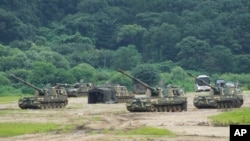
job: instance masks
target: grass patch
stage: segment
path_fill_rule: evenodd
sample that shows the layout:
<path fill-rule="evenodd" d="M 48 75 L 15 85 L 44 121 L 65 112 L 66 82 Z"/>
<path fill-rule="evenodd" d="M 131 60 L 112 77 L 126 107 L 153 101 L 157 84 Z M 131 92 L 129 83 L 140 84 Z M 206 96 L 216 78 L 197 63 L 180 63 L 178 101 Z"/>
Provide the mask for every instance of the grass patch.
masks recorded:
<path fill-rule="evenodd" d="M 102 121 L 104 119 L 102 117 L 98 116 L 93 116 L 91 119 L 91 121 Z"/>
<path fill-rule="evenodd" d="M 21 98 L 21 96 L 1 96 L 0 99 L 0 104 L 5 104 L 13 102 L 18 102 L 19 98 Z"/>
<path fill-rule="evenodd" d="M 21 123 L 11 122 L 7 122 L 5 123 L 0 123 L 0 137 L 8 137 L 20 135 L 27 134 L 37 133 L 41 133 L 53 131 L 57 130 L 66 131 L 70 130 L 72 127 L 68 125 L 63 127 L 61 125 L 52 123 Z"/>
<path fill-rule="evenodd" d="M 23 110 L 19 109 L 21 110 L 0 110 L 0 117 L 1 115 L 5 115 L 18 114 L 26 114 L 29 112 L 27 110 Z"/>
<path fill-rule="evenodd" d="M 207 117 L 212 120 L 212 124 L 215 126 L 229 126 L 231 124 L 250 124 L 250 108 L 241 108 L 237 109 L 233 109 L 232 111 L 225 112 L 218 115 Z"/>
<path fill-rule="evenodd" d="M 165 129 L 161 128 L 152 127 L 146 126 L 142 126 L 144 127 L 141 127 L 125 131 L 124 130 L 122 131 L 118 131 L 118 133 L 116 134 L 123 135 L 148 135 L 152 136 L 150 135 L 159 136 L 164 136 L 175 137 L 176 135 L 176 134 L 169 130 L 164 128 Z"/>

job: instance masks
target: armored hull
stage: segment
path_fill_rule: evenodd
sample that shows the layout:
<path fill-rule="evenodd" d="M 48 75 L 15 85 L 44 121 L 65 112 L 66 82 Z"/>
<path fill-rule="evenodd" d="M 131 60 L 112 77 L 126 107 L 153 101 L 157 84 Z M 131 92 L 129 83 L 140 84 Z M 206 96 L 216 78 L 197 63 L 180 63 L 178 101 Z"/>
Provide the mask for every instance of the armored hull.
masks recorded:
<path fill-rule="evenodd" d="M 193 103 L 196 108 L 218 108 L 216 109 L 225 108 L 239 108 L 243 105 L 244 101 L 241 88 L 238 84 L 238 81 L 237 83 L 231 82 L 227 82 L 223 80 L 219 79 L 215 82 L 215 86 L 212 86 L 201 79 L 197 78 L 191 74 L 189 72 L 188 75 L 189 75 L 197 80 L 202 81 L 206 86 L 210 87 L 210 91 L 208 95 L 203 95 L 199 94 L 193 98 Z"/>
<path fill-rule="evenodd" d="M 214 108 L 218 109 L 223 108 L 240 108 L 243 104 L 244 100 L 242 95 L 217 95 L 219 96 L 213 95 L 209 95 L 207 96 L 196 96 L 193 101 L 193 103 L 195 107 L 200 109 L 203 108 Z"/>
<path fill-rule="evenodd" d="M 68 98 L 66 90 L 64 88 L 54 87 L 50 87 L 43 89 L 41 89 L 19 78 L 12 74 L 11 77 L 21 82 L 27 86 L 28 86 L 36 90 L 37 94 L 36 96 L 32 97 L 28 97 L 20 98 L 18 102 L 19 107 L 22 109 L 41 109 L 56 108 L 60 108 L 65 107 L 68 103 Z"/>
<path fill-rule="evenodd" d="M 145 97 L 141 97 L 139 98 L 135 98 L 130 100 L 126 103 L 126 107 L 128 111 L 133 112 L 171 112 L 178 112 L 187 111 L 187 98 L 185 97 L 174 97 L 166 98 L 168 97 L 162 98 Z"/>
<path fill-rule="evenodd" d="M 66 96 L 61 97 L 55 96 L 39 96 L 35 97 L 28 97 L 20 98 L 18 102 L 20 108 L 23 109 L 48 109 L 61 108 L 65 107 L 68 103 L 68 100 Z"/>
<path fill-rule="evenodd" d="M 134 98 L 134 96 L 117 96 L 118 102 L 119 103 L 125 103 Z"/>

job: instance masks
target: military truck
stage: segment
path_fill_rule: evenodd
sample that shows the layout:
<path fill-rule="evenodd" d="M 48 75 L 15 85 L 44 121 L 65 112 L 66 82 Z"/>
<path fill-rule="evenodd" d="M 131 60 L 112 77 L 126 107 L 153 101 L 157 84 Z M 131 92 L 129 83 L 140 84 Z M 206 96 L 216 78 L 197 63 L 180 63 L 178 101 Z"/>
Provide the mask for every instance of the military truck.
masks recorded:
<path fill-rule="evenodd" d="M 199 109 L 202 108 L 213 108 L 217 109 L 224 108 L 240 108 L 243 104 L 244 101 L 243 96 L 240 91 L 240 94 L 239 92 L 239 88 L 235 85 L 230 84 L 232 83 L 226 83 L 224 80 L 222 85 L 222 83 L 219 83 L 215 85 L 217 86 L 212 86 L 204 81 L 202 82 L 211 88 L 209 94 L 204 95 L 199 94 L 194 97 L 193 102 L 194 106 Z M 188 73 L 188 75 L 196 79 L 200 79 L 190 74 L 192 73 Z"/>
<path fill-rule="evenodd" d="M 78 97 L 87 96 L 89 90 L 94 88 L 94 84 L 90 83 L 85 83 L 81 82 L 79 83 L 71 84 L 67 84 L 57 83 L 57 86 L 63 88 L 65 88 L 67 92 L 69 98 L 70 97 Z"/>
<path fill-rule="evenodd" d="M 32 88 L 36 90 L 37 92 L 36 96 L 30 97 L 24 97 L 19 99 L 18 103 L 20 108 L 23 109 L 48 109 L 61 108 L 65 107 L 68 103 L 68 100 L 66 90 L 62 88 L 52 87 L 41 89 L 27 82 L 12 74 L 10 76 L 15 79 Z"/>
<path fill-rule="evenodd" d="M 121 73 L 147 88 L 147 89 L 146 93 L 144 97 L 136 97 L 132 99 L 128 100 L 127 104 L 126 102 L 126 107 L 128 111 L 133 112 L 141 112 L 139 111 L 146 112 L 176 112 L 187 111 L 187 98 L 182 88 L 178 86 L 170 85 L 168 85 L 166 89 L 158 88 L 154 88 L 145 83 L 138 79 L 133 77 L 121 70 L 116 70 Z"/>

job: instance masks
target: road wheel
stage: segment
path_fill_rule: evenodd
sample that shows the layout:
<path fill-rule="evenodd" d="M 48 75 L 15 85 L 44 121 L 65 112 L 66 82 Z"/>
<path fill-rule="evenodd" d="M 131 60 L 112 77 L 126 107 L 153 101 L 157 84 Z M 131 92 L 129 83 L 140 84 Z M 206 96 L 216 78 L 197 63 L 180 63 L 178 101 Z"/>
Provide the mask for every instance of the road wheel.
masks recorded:
<path fill-rule="evenodd" d="M 172 112 L 176 112 L 176 107 L 174 106 L 172 106 Z"/>
<path fill-rule="evenodd" d="M 167 112 L 167 106 L 163 106 L 163 111 L 166 112 Z"/>
<path fill-rule="evenodd" d="M 224 104 L 224 108 L 226 108 L 227 110 L 228 106 L 226 101 Z"/>
<path fill-rule="evenodd" d="M 171 110 L 171 106 L 167 106 L 167 112 L 171 112 L 172 108 Z"/>
<path fill-rule="evenodd" d="M 222 108 L 220 103 L 217 103 L 217 109 L 221 109 Z"/>
<path fill-rule="evenodd" d="M 176 112 L 181 112 L 182 111 L 181 106 L 182 105 L 176 105 Z"/>
<path fill-rule="evenodd" d="M 152 112 L 156 112 L 156 109 L 154 105 L 151 105 L 150 110 Z"/>
<path fill-rule="evenodd" d="M 158 112 L 162 112 L 162 106 L 159 106 L 158 108 Z"/>
<path fill-rule="evenodd" d="M 41 106 L 41 109 L 45 109 L 46 108 L 44 104 L 41 104 L 40 108 Z"/>

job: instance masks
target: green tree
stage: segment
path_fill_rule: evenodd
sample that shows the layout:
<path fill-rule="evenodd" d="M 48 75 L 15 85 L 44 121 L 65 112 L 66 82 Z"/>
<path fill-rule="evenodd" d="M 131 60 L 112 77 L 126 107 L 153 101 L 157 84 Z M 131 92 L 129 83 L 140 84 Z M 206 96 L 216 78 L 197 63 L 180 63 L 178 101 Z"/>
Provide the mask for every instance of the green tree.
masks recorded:
<path fill-rule="evenodd" d="M 125 86 L 129 89 L 132 89 L 133 83 L 133 81 L 129 78 L 121 74 L 115 73 L 114 72 L 110 79 L 110 83 L 113 84 L 117 84 Z"/>
<path fill-rule="evenodd" d="M 150 60 L 150 62 L 161 62 L 165 60 L 175 60 L 175 57 L 177 53 L 177 48 L 175 48 L 175 44 L 179 41 L 180 35 L 180 34 L 176 26 L 174 25 L 170 25 L 166 23 L 164 23 L 159 27 L 152 27 L 146 34 L 144 40 L 145 44 L 144 42 L 145 47 L 143 51 L 143 55 L 146 60 Z"/>
<path fill-rule="evenodd" d="M 106 1 L 104 0 L 87 0 L 83 1 L 79 1 L 81 2 L 77 4 L 79 5 L 77 6 L 78 10 L 84 13 L 95 13 L 108 6 Z"/>
<path fill-rule="evenodd" d="M 47 84 L 55 85 L 57 83 L 54 78 L 55 78 L 56 68 L 53 64 L 49 62 L 42 61 L 40 62 L 35 62 L 33 68 L 33 69 L 30 75 L 29 80 L 32 84 L 41 86 L 45 86 Z"/>
<path fill-rule="evenodd" d="M 219 72 L 223 73 L 228 72 L 233 72 L 235 67 L 235 61 L 233 54 L 232 54 L 230 49 L 225 47 L 225 46 L 224 46 L 219 45 L 212 47 L 211 51 L 206 54 L 208 54 L 207 59 L 205 59 L 203 63 L 203 67 L 202 68 L 208 72 Z"/>
<path fill-rule="evenodd" d="M 25 54 L 25 53 L 18 49 L 11 49 L 10 47 L 6 46 L 6 49 L 1 49 L 1 45 L 0 48 L 0 54 L 5 52 L 7 54 L 3 54 L 3 56 L 0 56 L 0 70 L 7 71 L 11 69 L 24 68 L 28 68 L 30 63 L 29 62 L 29 61 L 26 55 Z"/>
<path fill-rule="evenodd" d="M 41 59 L 40 61 L 43 61 L 50 62 L 55 66 L 58 68 L 70 69 L 68 68 L 70 68 L 70 64 L 69 64 L 68 60 L 66 60 L 63 56 L 58 53 L 50 51 L 43 51 L 39 53 L 39 55 Z"/>
<path fill-rule="evenodd" d="M 141 57 L 140 53 L 136 50 L 135 46 L 131 45 L 126 46 L 128 47 L 121 47 L 115 52 L 114 57 L 112 63 L 113 61 L 112 65 L 113 63 L 113 68 L 118 69 L 129 70 L 136 66 L 137 65 L 141 62 Z"/>
<path fill-rule="evenodd" d="M 70 73 L 73 74 L 75 79 L 79 81 L 81 79 L 82 79 L 86 82 L 94 82 L 95 80 L 95 74 L 96 76 L 95 68 L 90 65 L 85 63 L 82 63 L 74 67 L 70 70 Z"/>
<path fill-rule="evenodd" d="M 142 38 L 144 34 L 146 31 L 147 30 L 139 25 L 135 24 L 132 25 L 124 25 L 118 29 L 117 33 L 116 40 L 118 43 L 118 45 L 122 46 L 126 46 L 132 44 L 136 46 L 139 50 L 141 50 L 141 46 Z"/>
<path fill-rule="evenodd" d="M 77 82 L 75 81 L 79 81 L 75 79 L 73 74 L 69 71 L 62 68 L 58 68 L 55 73 L 54 77 L 54 81 L 57 83 L 66 83 L 71 84 Z"/>
<path fill-rule="evenodd" d="M 249 73 L 250 67 L 250 55 L 248 54 L 241 54 L 243 55 L 239 55 L 235 56 L 236 65 L 235 70 L 234 72 L 239 73 Z"/>
<path fill-rule="evenodd" d="M 93 15 L 96 21 L 96 31 L 95 29 L 96 34 L 95 38 L 96 40 L 95 44 L 98 49 L 102 48 L 115 50 L 119 45 L 117 45 L 116 38 L 117 37 L 116 34 L 117 30 L 119 30 L 120 26 L 123 26 L 123 23 L 127 23 L 127 21 L 129 14 L 126 10 L 121 7 L 110 5 L 111 1 L 107 2 L 108 6 L 102 9 Z M 122 3 L 121 1 L 118 3 Z"/>
<path fill-rule="evenodd" d="M 183 40 L 176 45 L 176 47 L 180 49 L 179 53 L 177 55 L 179 64 L 184 68 L 194 70 L 201 70 L 203 67 L 203 63 L 208 57 L 207 53 L 210 51 L 210 47 L 208 43 L 206 41 L 200 40 L 192 36 L 190 36 L 183 39 Z"/>
<path fill-rule="evenodd" d="M 17 33 L 16 35 L 17 28 L 18 28 L 21 21 L 19 20 L 18 19 L 14 13 L 7 11 L 1 8 L 0 9 L 0 41 L 5 44 L 7 44 L 12 41 L 19 38 L 20 37 Z"/>
<path fill-rule="evenodd" d="M 178 67 L 174 67 L 171 71 L 170 75 L 170 79 L 172 83 L 180 82 L 184 80 L 185 80 L 185 79 L 187 76 L 187 74 L 181 67 L 177 66 Z"/>
<path fill-rule="evenodd" d="M 97 50 L 98 57 L 97 59 L 97 63 L 95 65 L 96 67 L 101 68 L 110 68 L 112 67 L 112 63 L 113 57 L 115 53 L 115 51 L 111 50 L 103 49 L 99 49 L 101 50 Z"/>
<path fill-rule="evenodd" d="M 67 15 L 62 21 L 66 28 L 70 30 L 70 34 L 79 32 L 81 35 L 82 36 L 90 38 L 93 41 L 91 42 L 95 42 L 96 32 L 96 27 L 97 21 L 96 21 L 94 16 L 89 14 L 83 13 L 76 13 L 78 14 L 71 15 Z"/>
<path fill-rule="evenodd" d="M 145 83 L 151 86 L 154 86 L 158 84 L 160 80 L 159 70 L 154 67 L 153 65 L 149 64 L 143 64 L 141 65 L 136 66 L 138 67 L 133 68 L 131 74 L 132 72 L 132 76 L 137 78 L 138 79 L 139 79 Z"/>
<path fill-rule="evenodd" d="M 91 48 L 94 46 L 86 45 L 84 46 L 82 46 L 81 50 L 76 50 L 71 54 L 67 56 L 67 58 L 71 64 L 71 66 L 75 66 L 83 62 L 91 65 L 92 66 L 96 66 L 98 59 L 97 61 L 98 55 L 97 49 L 96 51 L 95 48 Z"/>
<path fill-rule="evenodd" d="M 10 85 L 10 81 L 6 76 L 4 72 L 0 72 L 0 84 L 1 86 Z"/>

